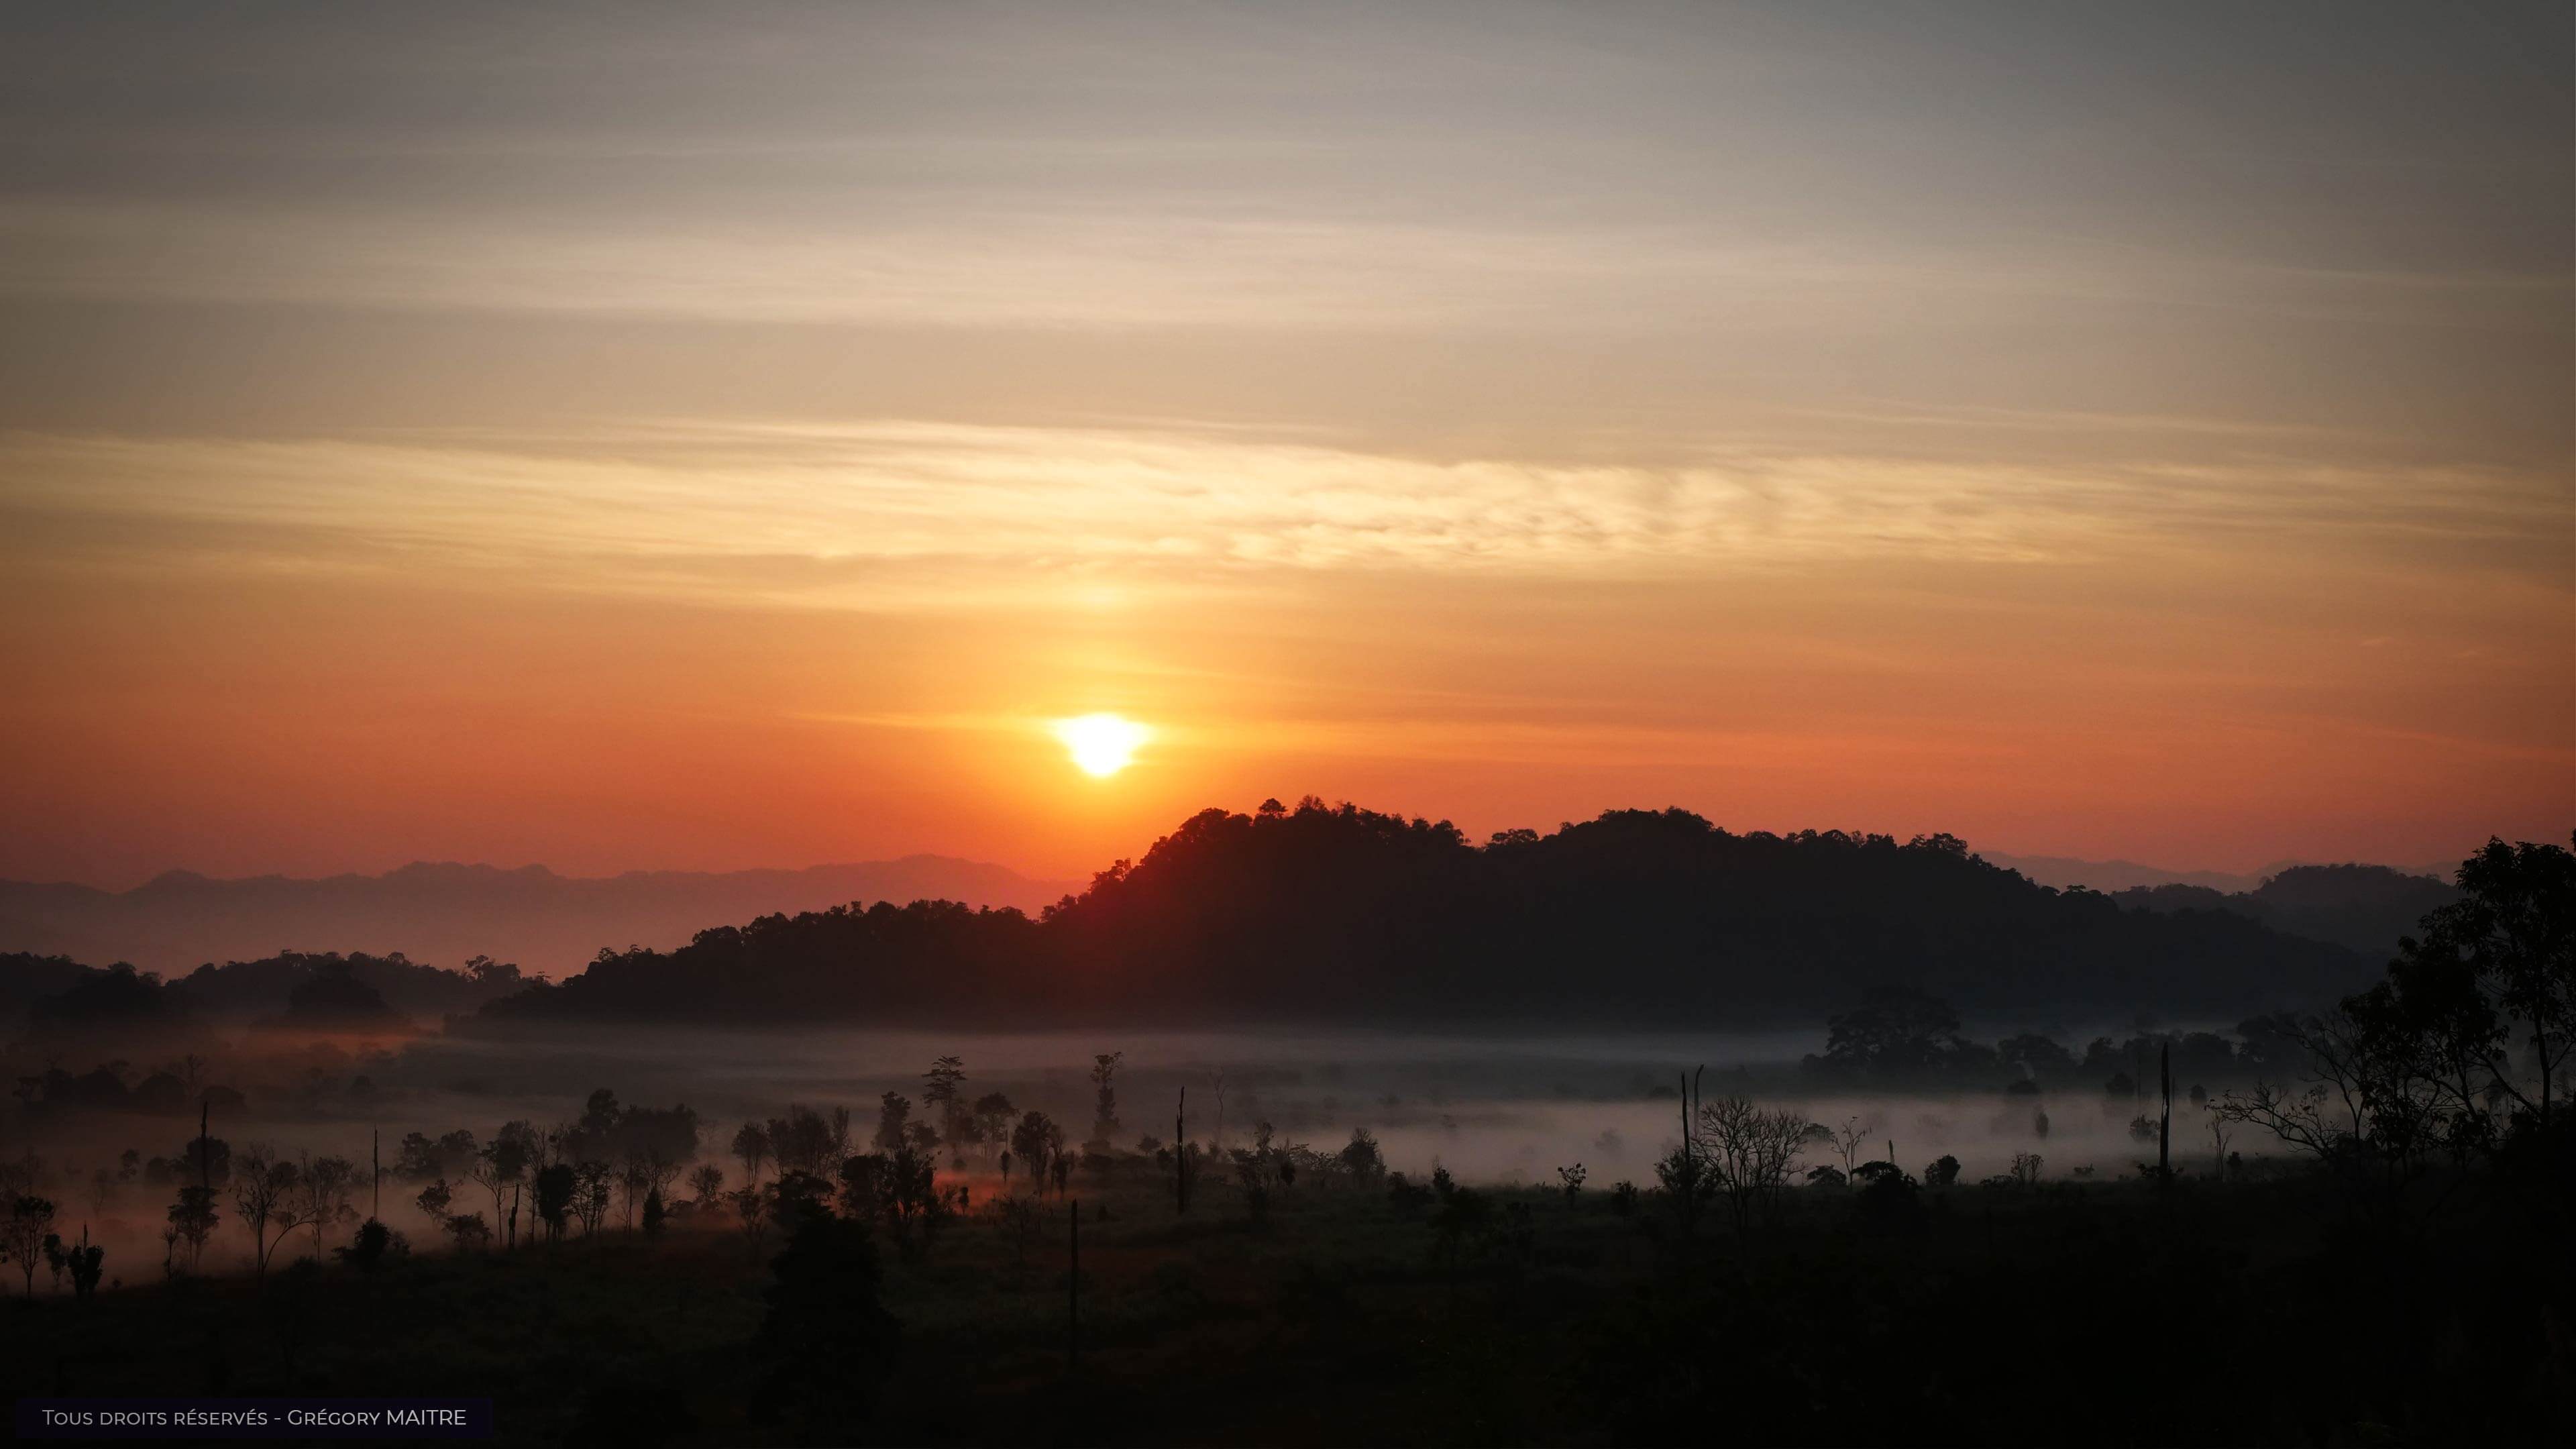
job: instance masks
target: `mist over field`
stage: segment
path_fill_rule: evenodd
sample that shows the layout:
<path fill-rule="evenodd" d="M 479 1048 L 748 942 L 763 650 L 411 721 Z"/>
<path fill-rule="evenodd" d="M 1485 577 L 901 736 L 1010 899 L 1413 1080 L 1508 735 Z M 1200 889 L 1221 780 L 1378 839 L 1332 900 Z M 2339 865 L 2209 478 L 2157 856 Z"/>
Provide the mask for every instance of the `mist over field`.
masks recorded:
<path fill-rule="evenodd" d="M 1743 1093 L 1861 1137 L 1860 1159 L 1957 1157 L 1969 1181 L 2008 1173 L 2017 1154 L 2042 1154 L 2050 1177 L 2120 1177 L 2155 1148 L 2131 1132 L 2146 1097 L 2067 1085 L 2043 1091 L 1848 1090 L 1799 1065 L 1824 1046 L 1823 1033 L 1593 1035 L 1535 1038 L 1381 1032 L 942 1035 L 928 1032 L 609 1028 L 491 1038 L 431 1038 L 391 1047 L 364 1044 L 327 1066 L 261 1061 L 255 1040 L 218 1059 L 216 1075 L 278 1084 L 208 1122 L 236 1153 L 254 1143 L 366 1165 L 379 1143 L 387 1167 L 382 1218 L 425 1251 L 440 1250 L 439 1224 L 412 1202 L 422 1184 L 395 1171 L 403 1137 L 469 1130 L 481 1141 L 514 1120 L 548 1131 L 581 1118 L 592 1092 L 607 1087 L 624 1105 L 694 1109 L 703 1161 L 732 1166 L 726 1145 L 742 1122 L 763 1122 L 795 1105 L 848 1108 L 865 1132 L 886 1093 L 918 1095 L 922 1070 L 940 1055 L 963 1058 L 971 1095 L 995 1092 L 1065 1122 L 1088 1121 L 1096 1089 L 1088 1078 L 1098 1052 L 1119 1051 L 1120 1150 L 1169 1141 L 1185 1087 L 1191 1135 L 1216 1151 L 1249 1145 L 1266 1124 L 1275 1143 L 1338 1151 L 1359 1128 L 1378 1139 L 1388 1168 L 1426 1179 L 1436 1168 L 1480 1185 L 1554 1187 L 1558 1168 L 1581 1164 L 1601 1189 L 1623 1180 L 1649 1185 L 1682 1136 L 1682 1081 L 1697 1072 L 1704 1095 Z M 198 1127 L 194 1116 L 86 1109 L 23 1123 L 6 1152 L 43 1158 L 42 1185 L 124 1265 L 158 1264 L 169 1180 L 98 1182 L 126 1150 L 177 1161 Z M 975 1145 L 942 1176 L 981 1197 L 1003 1187 L 989 1148 Z M 248 1240 L 211 1249 L 208 1269 L 248 1268 Z M 1801 1166 L 1846 1165 L 1831 1143 L 1808 1147 Z"/>

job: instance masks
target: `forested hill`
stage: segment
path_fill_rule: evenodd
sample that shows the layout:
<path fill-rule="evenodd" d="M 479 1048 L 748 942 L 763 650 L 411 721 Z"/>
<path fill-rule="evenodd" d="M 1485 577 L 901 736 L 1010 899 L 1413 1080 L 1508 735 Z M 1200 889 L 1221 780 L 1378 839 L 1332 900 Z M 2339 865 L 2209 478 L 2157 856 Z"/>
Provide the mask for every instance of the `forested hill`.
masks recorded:
<path fill-rule="evenodd" d="M 939 903 L 837 909 L 707 931 L 679 950 L 603 953 L 582 976 L 492 1001 L 482 1018 L 1044 1025 L 1073 1021 L 1658 1026 L 1808 1022 L 1879 984 L 1914 984 L 1969 1010 L 2235 1019 L 2261 1009 L 2318 1003 L 2367 983 L 2380 962 L 2329 943 L 2287 936 L 2235 913 L 2127 911 L 2100 893 L 2052 891 L 1974 857 L 1957 839 L 1728 832 L 1687 811 L 1618 811 L 1547 834 L 1508 831 L 1476 846 L 1452 826 L 1308 800 L 1294 809 L 1200 812 L 1135 863 L 1121 862 L 1039 917 Z"/>
<path fill-rule="evenodd" d="M 2255 919 L 2290 934 L 2337 942 L 2382 960 L 2396 952 L 2401 937 L 2417 934 L 2421 917 L 2458 899 L 2458 891 L 2445 881 L 2374 865 L 2345 864 L 2287 868 L 2250 891 L 2227 893 L 2182 883 L 2118 891 L 2113 898 L 2126 907 L 2165 911 L 2225 911 Z"/>

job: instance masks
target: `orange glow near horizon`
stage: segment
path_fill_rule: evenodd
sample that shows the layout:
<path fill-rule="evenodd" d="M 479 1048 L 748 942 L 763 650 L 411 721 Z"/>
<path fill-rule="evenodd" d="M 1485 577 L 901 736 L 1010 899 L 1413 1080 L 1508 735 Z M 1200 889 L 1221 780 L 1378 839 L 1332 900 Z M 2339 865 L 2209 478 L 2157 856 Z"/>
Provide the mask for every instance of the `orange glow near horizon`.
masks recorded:
<path fill-rule="evenodd" d="M 187 28 L 72 7 L 0 102 L 46 154 L 0 184 L 0 877 L 130 886 L 162 870 L 323 875 L 446 858 L 583 873 L 791 866 L 940 852 L 1077 881 L 1205 809 L 1316 795 L 1491 831 L 1678 804 L 1734 829 L 1950 832 L 1993 851 L 2246 871 L 2284 860 L 2454 861 L 2488 835 L 2559 840 L 2576 821 L 2576 203 L 2563 91 L 2507 22 L 2390 14 L 2330 53 L 2260 10 L 2172 17 L 2154 7 L 1864 25 L 1816 6 L 1638 16 L 1567 6 L 1525 24 L 1436 0 L 1301 25 L 1233 7 L 989 15 L 970 7 L 821 7 L 750 24 L 711 10 L 522 26 L 428 6 L 309 26 Z"/>

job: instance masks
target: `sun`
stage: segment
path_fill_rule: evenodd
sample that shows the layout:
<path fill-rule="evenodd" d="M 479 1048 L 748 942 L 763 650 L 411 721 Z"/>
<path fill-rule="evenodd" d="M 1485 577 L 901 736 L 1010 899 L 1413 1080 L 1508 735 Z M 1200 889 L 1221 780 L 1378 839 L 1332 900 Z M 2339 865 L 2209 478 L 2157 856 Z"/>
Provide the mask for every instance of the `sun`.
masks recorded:
<path fill-rule="evenodd" d="M 1113 713 L 1097 713 L 1058 721 L 1053 730 L 1065 745 L 1075 766 L 1097 778 L 1115 774 L 1131 763 L 1136 748 L 1150 736 L 1150 730 Z"/>

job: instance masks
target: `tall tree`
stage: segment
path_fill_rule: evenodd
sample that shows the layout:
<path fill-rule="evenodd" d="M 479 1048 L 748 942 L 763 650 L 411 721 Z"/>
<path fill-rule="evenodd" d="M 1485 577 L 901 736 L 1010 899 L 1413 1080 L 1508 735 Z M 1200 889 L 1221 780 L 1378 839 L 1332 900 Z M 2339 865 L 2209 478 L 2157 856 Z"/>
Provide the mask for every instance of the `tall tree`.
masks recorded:
<path fill-rule="evenodd" d="M 895 1092 L 889 1091 L 882 1095 L 879 1122 L 873 1140 L 878 1151 L 890 1154 L 906 1146 L 911 1103 L 909 1099 Z"/>
<path fill-rule="evenodd" d="M 1106 1143 L 1114 1137 L 1119 1127 L 1116 1107 L 1115 1074 L 1123 1059 L 1123 1051 L 1095 1054 L 1095 1064 L 1089 1075 L 1095 1087 L 1095 1119 L 1091 1140 L 1096 1143 Z"/>
<path fill-rule="evenodd" d="M 30 1193 L 16 1196 L 10 1203 L 6 1217 L 0 1219 L 0 1261 L 16 1262 L 24 1274 L 25 1296 L 32 1299 L 32 1281 L 37 1265 L 44 1260 L 46 1241 L 53 1236 L 56 1207 L 52 1201 Z"/>
<path fill-rule="evenodd" d="M 2403 939 L 2391 978 L 2415 977 L 2414 988 L 2428 995 L 2443 991 L 2438 982 L 2468 973 L 2448 1011 L 2463 1036 L 2484 1057 L 2489 1081 L 2545 1127 L 2549 1125 L 2576 1033 L 2576 853 L 2553 844 L 2508 843 L 2493 838 L 2456 873 L 2462 898 L 2423 917 L 2423 937 Z M 2483 1013 L 2466 999 L 2472 990 Z M 2514 1059 L 2522 1053 L 2529 1074 Z"/>
<path fill-rule="evenodd" d="M 326 1229 L 356 1219 L 353 1198 L 361 1176 L 354 1164 L 343 1158 L 328 1155 L 299 1162 L 294 1194 L 301 1219 L 314 1230 L 316 1262 L 323 1258 Z"/>
<path fill-rule="evenodd" d="M 966 1075 L 959 1055 L 940 1056 L 925 1075 L 924 1103 L 936 1117 L 941 1141 L 948 1146 L 953 1156 L 961 1154 L 971 1117 L 962 1090 Z"/>

